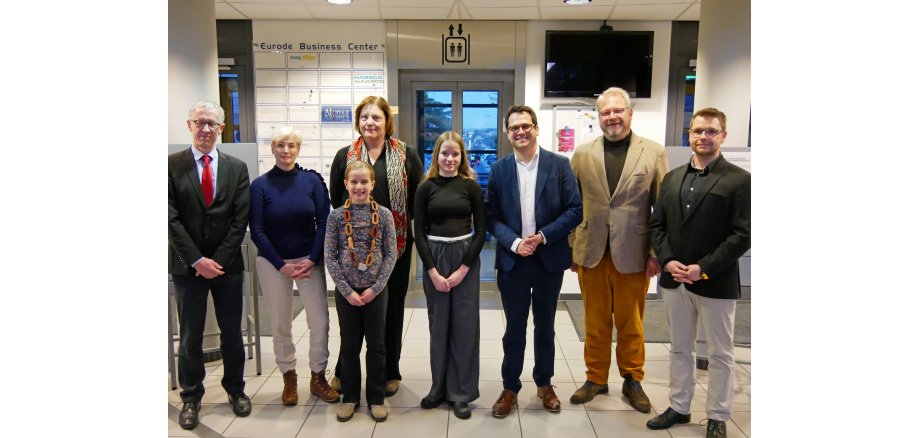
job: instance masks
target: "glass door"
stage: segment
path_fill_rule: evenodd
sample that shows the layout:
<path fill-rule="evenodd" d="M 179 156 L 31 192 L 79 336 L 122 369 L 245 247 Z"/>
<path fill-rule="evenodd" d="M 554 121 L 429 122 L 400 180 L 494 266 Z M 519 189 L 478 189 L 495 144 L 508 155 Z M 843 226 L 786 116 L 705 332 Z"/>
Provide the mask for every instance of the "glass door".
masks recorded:
<path fill-rule="evenodd" d="M 492 164 L 500 157 L 500 151 L 511 150 L 502 131 L 504 110 L 511 105 L 511 99 L 504 98 L 511 93 L 511 82 L 478 80 L 440 81 L 435 80 L 406 82 L 409 90 L 404 90 L 402 95 L 411 99 L 412 114 L 402 114 L 411 118 L 408 128 L 421 156 L 426 172 L 431 164 L 433 151 L 437 138 L 445 131 L 452 130 L 462 135 L 467 149 L 471 168 L 476 172 L 476 179 L 485 195 Z M 496 272 L 494 267 L 495 251 L 495 239 L 487 233 L 485 245 L 480 256 L 480 271 L 481 291 L 496 291 Z M 420 260 L 416 260 L 416 282 L 412 289 L 421 289 L 421 281 L 424 270 Z"/>

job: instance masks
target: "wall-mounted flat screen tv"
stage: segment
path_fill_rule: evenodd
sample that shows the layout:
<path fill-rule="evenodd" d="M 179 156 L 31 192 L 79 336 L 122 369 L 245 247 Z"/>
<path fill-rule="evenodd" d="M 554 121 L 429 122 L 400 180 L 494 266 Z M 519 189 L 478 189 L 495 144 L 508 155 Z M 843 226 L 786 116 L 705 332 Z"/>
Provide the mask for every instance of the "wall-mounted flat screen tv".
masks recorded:
<path fill-rule="evenodd" d="M 595 97 L 610 86 L 617 86 L 629 92 L 630 97 L 647 98 L 651 97 L 652 70 L 653 60 L 652 56 L 654 31 L 561 31 L 547 30 L 546 34 L 544 88 L 544 97 Z"/>

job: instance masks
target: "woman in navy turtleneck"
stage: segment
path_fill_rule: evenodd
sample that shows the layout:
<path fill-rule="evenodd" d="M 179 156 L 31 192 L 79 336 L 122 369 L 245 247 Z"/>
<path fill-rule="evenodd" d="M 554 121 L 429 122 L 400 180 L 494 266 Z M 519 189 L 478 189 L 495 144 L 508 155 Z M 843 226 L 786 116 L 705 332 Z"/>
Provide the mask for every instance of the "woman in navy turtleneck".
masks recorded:
<path fill-rule="evenodd" d="M 277 163 L 270 171 L 254 180 L 251 185 L 250 229 L 253 240 L 258 249 L 256 267 L 265 302 L 270 315 L 276 363 L 283 374 L 284 386 L 281 397 L 283 405 L 293 406 L 298 402 L 295 348 L 292 337 L 292 307 L 293 283 L 297 282 L 300 298 L 306 312 L 310 338 L 309 361 L 311 375 L 310 392 L 326 402 L 338 402 L 339 394 L 326 382 L 325 375 L 329 353 L 328 346 L 329 318 L 323 257 L 326 222 L 330 209 L 329 195 L 322 178 L 316 171 L 302 169 L 296 163 L 302 141 L 298 132 L 291 128 L 280 128 L 273 138 L 271 149 Z"/>

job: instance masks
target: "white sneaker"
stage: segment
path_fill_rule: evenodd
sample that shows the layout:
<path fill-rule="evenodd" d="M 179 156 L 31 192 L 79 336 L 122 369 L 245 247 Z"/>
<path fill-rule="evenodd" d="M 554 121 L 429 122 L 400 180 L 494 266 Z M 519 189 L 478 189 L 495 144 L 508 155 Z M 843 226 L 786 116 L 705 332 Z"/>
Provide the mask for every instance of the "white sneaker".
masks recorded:
<path fill-rule="evenodd" d="M 388 416 L 388 412 L 387 408 L 383 405 L 371 405 L 370 410 L 371 415 L 373 419 L 377 422 L 381 422 L 386 421 Z"/>
<path fill-rule="evenodd" d="M 353 417 L 356 407 L 356 403 L 342 403 L 337 410 L 337 420 L 340 422 L 345 422 L 349 420 Z"/>

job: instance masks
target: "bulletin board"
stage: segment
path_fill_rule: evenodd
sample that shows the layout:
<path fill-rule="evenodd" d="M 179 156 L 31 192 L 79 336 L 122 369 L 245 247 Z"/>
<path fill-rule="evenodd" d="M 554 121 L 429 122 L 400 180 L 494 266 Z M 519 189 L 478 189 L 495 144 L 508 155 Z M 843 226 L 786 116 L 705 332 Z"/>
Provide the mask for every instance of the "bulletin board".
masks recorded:
<path fill-rule="evenodd" d="M 575 147 L 581 144 L 592 140 L 602 134 L 599 124 L 599 119 L 596 107 L 592 105 L 553 105 L 553 150 L 569 158 L 573 156 Z"/>

